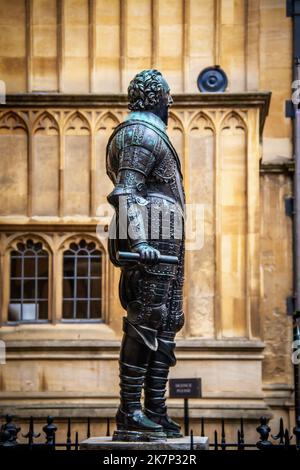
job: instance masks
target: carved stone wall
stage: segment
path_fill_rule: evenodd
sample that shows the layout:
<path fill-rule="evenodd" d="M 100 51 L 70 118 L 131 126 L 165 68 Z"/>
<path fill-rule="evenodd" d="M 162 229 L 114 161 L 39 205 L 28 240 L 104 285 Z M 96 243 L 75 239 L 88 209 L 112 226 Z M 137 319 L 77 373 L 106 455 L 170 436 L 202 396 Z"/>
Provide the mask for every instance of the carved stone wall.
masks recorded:
<path fill-rule="evenodd" d="M 97 208 L 104 200 L 111 186 L 105 174 L 105 147 L 109 133 L 127 114 L 123 104 L 109 106 L 35 106 L 8 107 L 0 112 L 0 145 L 3 150 L 2 183 L 5 188 L 2 205 L 0 246 L 1 260 L 1 335 L 8 347 L 8 362 L 0 375 L 3 412 L 13 403 L 16 411 L 21 414 L 34 407 L 38 415 L 46 404 L 58 413 L 58 402 L 76 408 L 81 404 L 96 406 L 101 403 L 96 415 L 113 414 L 117 401 L 117 361 L 123 313 L 117 295 L 119 272 L 108 263 L 105 240 L 97 239 L 97 223 L 103 229 L 108 221 L 107 213 L 97 213 Z M 288 180 L 277 175 L 259 177 L 260 146 L 259 142 L 267 101 L 267 94 L 253 97 L 241 96 L 239 105 L 206 103 L 194 97 L 189 99 L 189 106 L 183 106 L 178 97 L 170 117 L 169 132 L 181 158 L 188 202 L 199 204 L 203 211 L 203 238 L 200 249 L 187 251 L 185 298 L 186 325 L 178 338 L 178 363 L 175 376 L 197 375 L 203 377 L 203 400 L 192 404 L 195 416 L 238 418 L 241 413 L 250 419 L 263 414 L 278 416 L 291 409 L 292 373 L 287 340 L 291 334 L 290 322 L 284 311 L 284 299 L 291 291 L 290 251 L 291 243 L 289 222 L 283 212 L 284 195 L 290 191 Z M 41 240 L 49 251 L 51 262 L 50 277 L 49 324 L 9 326 L 6 322 L 9 287 L 9 252 L 16 240 L 29 238 Z M 79 237 L 95 240 L 104 255 L 104 283 L 103 324 L 62 324 L 62 250 Z M 172 405 L 180 416 L 180 403 Z M 20 142 L 21 150 L 16 154 L 16 142 Z M 16 188 L 22 188 L 21 198 Z M 283 238 L 286 247 L 281 250 Z M 269 230 L 273 222 L 274 232 Z"/>
<path fill-rule="evenodd" d="M 1 337 L 7 344 L 7 364 L 0 368 L 1 408 L 5 412 L 13 406 L 17 413 L 43 415 L 45 407 L 55 415 L 65 416 L 69 410 L 80 416 L 114 414 L 118 395 L 117 362 L 123 312 L 117 296 L 119 272 L 109 265 L 106 255 L 106 242 L 96 237 L 96 225 L 103 231 L 109 219 L 102 206 L 112 186 L 105 174 L 105 147 L 109 134 L 127 113 L 125 92 L 129 81 L 135 73 L 145 68 L 158 68 L 164 73 L 175 96 L 168 131 L 181 158 L 188 201 L 199 204 L 199 216 L 203 223 L 201 249 L 187 252 L 186 264 L 185 307 L 187 322 L 177 341 L 178 355 L 177 376 L 201 376 L 203 380 L 203 399 L 192 401 L 193 416 L 258 418 L 262 414 L 288 417 L 292 409 L 292 375 L 289 346 L 292 325 L 285 312 L 285 299 L 292 291 L 290 220 L 284 215 L 283 198 L 291 189 L 289 175 L 263 173 L 259 177 L 259 164 L 287 162 L 292 156 L 292 123 L 284 117 L 284 103 L 291 91 L 291 20 L 285 16 L 285 0 L 71 0 L 1 0 L 0 5 L 0 78 L 8 89 L 7 104 L 0 107 L 0 273 Z M 8 326 L 6 321 L 9 286 L 9 251 L 14 240 L 29 237 L 43 241 L 51 256 L 49 324 Z M 97 325 L 62 323 L 62 248 L 79 236 L 95 239 L 104 255 L 105 286 L 104 322 Z M 196 81 L 201 69 L 219 63 L 229 77 L 227 93 L 206 95 L 198 93 Z M 173 414 L 182 416 L 181 402 L 171 402 Z M 270 96 L 258 90 L 272 90 L 272 99 L 268 118 L 264 126 Z"/>
<path fill-rule="evenodd" d="M 291 93 L 292 74 L 290 61 L 292 45 L 291 19 L 286 17 L 284 0 L 74 0 L 2 0 L 0 7 L 0 79 L 5 82 L 8 93 L 40 92 L 117 94 L 126 92 L 129 81 L 138 71 L 148 68 L 158 68 L 166 75 L 173 93 L 197 93 L 197 76 L 206 67 L 218 64 L 225 70 L 229 80 L 228 91 L 233 92 L 260 90 L 273 90 L 273 98 L 264 137 L 264 159 L 271 160 L 292 158 L 291 141 L 292 132 L 290 120 L 284 118 L 283 103 Z"/>
<path fill-rule="evenodd" d="M 198 106 L 192 108 L 176 104 L 170 114 L 168 132 L 181 158 L 190 215 L 197 213 L 197 218 L 188 217 L 188 222 L 192 220 L 199 225 L 187 231 L 187 251 L 186 274 L 190 282 L 186 283 L 185 306 L 187 320 L 183 335 L 192 337 L 215 338 L 229 337 L 260 338 L 258 305 L 259 297 L 259 264 L 258 260 L 259 240 L 259 122 L 263 120 L 264 114 L 262 106 L 268 102 L 268 95 L 257 95 L 256 99 L 245 97 L 238 107 L 211 105 L 205 108 L 205 103 L 197 98 Z M 0 222 L 5 225 L 11 223 L 15 227 L 22 222 L 32 229 L 37 223 L 60 227 L 70 224 L 88 224 L 96 236 L 97 223 L 103 229 L 107 223 L 109 210 L 106 198 L 111 189 L 111 184 L 105 172 L 105 149 L 108 138 L 115 126 L 125 118 L 127 112 L 124 106 L 98 107 L 94 106 L 56 107 L 54 95 L 52 106 L 42 109 L 34 106 L 3 110 L 0 114 L 0 142 L 5 156 L 2 160 L 2 185 L 5 189 L 0 195 Z M 19 139 L 23 148 L 16 157 L 14 142 Z M 53 299 L 57 317 L 61 316 L 57 300 Z M 42 96 L 35 103 L 42 101 Z"/>

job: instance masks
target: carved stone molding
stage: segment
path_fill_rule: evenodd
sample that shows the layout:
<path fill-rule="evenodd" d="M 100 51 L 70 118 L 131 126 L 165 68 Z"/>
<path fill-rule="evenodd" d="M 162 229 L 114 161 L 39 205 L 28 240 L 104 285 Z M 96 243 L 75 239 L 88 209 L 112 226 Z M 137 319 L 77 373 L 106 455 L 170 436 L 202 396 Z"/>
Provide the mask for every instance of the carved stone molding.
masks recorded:
<path fill-rule="evenodd" d="M 0 106 L 6 108 L 12 107 L 16 108 L 29 107 L 43 108 L 47 107 L 83 107 L 106 108 L 112 107 L 116 108 L 127 109 L 127 94 L 76 94 L 72 95 L 55 93 L 30 93 L 26 94 L 11 94 L 6 96 L 6 104 Z M 260 133 L 262 133 L 266 117 L 268 114 L 271 96 L 271 91 L 263 91 L 259 92 L 227 93 L 173 94 L 174 108 L 198 108 L 207 107 L 214 108 L 227 107 L 241 108 L 258 107 L 260 110 Z"/>

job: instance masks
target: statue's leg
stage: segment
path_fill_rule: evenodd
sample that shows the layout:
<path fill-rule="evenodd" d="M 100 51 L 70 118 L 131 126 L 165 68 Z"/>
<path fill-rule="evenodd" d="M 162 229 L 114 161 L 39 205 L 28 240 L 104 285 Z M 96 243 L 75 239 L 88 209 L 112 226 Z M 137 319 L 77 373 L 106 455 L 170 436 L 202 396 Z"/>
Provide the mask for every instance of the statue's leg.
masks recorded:
<path fill-rule="evenodd" d="M 144 341 L 148 340 L 150 345 L 155 343 L 156 337 L 156 330 L 150 328 L 146 330 L 141 326 L 135 326 L 128 322 L 125 317 L 123 329 L 124 333 L 121 346 L 119 363 L 120 375 L 120 405 L 116 414 L 117 429 L 124 431 L 134 431 L 142 433 L 158 433 L 162 432 L 162 427 L 158 424 L 153 422 L 146 416 L 142 410 L 140 399 L 145 376 L 148 366 L 151 353 L 151 349 Z"/>
<path fill-rule="evenodd" d="M 157 347 L 157 331 L 166 320 L 168 295 L 171 277 L 154 275 L 145 271 L 144 266 L 137 265 L 133 268 L 123 269 L 120 286 L 120 294 L 122 298 L 122 304 L 127 310 L 127 318 L 124 318 L 123 337 L 120 354 L 120 378 L 121 400 L 116 419 L 118 430 L 156 433 L 162 431 L 162 426 L 150 420 L 143 412 L 140 401 L 142 388 L 148 367 L 151 354 Z"/>
<path fill-rule="evenodd" d="M 167 411 L 165 392 L 168 379 L 169 367 L 176 365 L 175 350 L 175 343 L 174 341 L 176 333 L 182 328 L 184 323 L 183 304 L 183 265 L 184 259 L 183 247 L 181 246 L 179 257 L 179 264 L 175 279 L 172 282 L 169 289 L 168 314 L 166 320 L 158 332 L 157 336 L 158 344 L 158 350 L 152 352 L 145 382 L 145 412 L 150 419 L 163 426 L 164 431 L 168 437 L 181 437 L 180 426 L 169 417 Z"/>

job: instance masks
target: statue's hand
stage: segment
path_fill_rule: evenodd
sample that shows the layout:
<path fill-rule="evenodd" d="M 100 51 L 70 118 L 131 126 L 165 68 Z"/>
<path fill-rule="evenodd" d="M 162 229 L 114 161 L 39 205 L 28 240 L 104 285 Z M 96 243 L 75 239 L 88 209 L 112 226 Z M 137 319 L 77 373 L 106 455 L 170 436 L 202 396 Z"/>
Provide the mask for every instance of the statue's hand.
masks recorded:
<path fill-rule="evenodd" d="M 140 262 L 144 264 L 146 264 L 153 265 L 158 263 L 159 261 L 160 251 L 150 246 L 148 243 L 143 242 L 136 245 L 132 248 L 132 251 L 140 254 Z"/>

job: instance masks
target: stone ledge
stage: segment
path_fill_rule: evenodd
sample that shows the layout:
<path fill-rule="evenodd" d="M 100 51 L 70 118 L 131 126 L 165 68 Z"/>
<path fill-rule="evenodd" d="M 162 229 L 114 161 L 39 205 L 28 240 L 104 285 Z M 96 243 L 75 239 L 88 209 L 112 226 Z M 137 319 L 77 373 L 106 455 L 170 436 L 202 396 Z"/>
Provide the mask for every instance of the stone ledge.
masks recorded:
<path fill-rule="evenodd" d="M 26 419 L 32 416 L 36 418 L 45 418 L 49 415 L 55 416 L 55 418 L 66 419 L 69 417 L 76 419 L 86 419 L 89 417 L 93 419 L 105 419 L 108 417 L 114 420 L 119 400 L 115 399 L 113 402 L 105 400 L 101 403 L 100 399 L 92 403 L 69 402 L 66 400 L 62 404 L 62 400 L 54 402 L 18 403 L 11 404 L 12 400 L 7 403 L 0 403 L 0 415 L 11 414 L 20 418 Z M 216 403 L 203 399 L 201 403 L 194 403 L 190 399 L 189 408 L 189 415 L 191 420 L 197 420 L 201 418 L 214 419 L 218 419 L 223 418 L 236 420 L 242 417 L 246 420 L 253 420 L 257 421 L 262 415 L 271 418 L 273 414 L 271 410 L 266 403 L 262 400 L 253 401 L 244 399 L 233 403 L 225 399 Z M 168 400 L 168 407 L 171 416 L 176 419 L 183 419 L 183 400 L 172 403 L 172 400 Z"/>
<path fill-rule="evenodd" d="M 108 108 L 112 107 L 126 109 L 128 105 L 128 101 L 127 94 L 95 94 L 97 93 L 81 94 L 45 93 L 35 93 L 9 94 L 6 97 L 6 103 L 0 106 L 0 110 L 3 108 L 26 108 L 65 107 Z M 269 110 L 271 95 L 271 91 L 251 91 L 249 92 L 224 92 L 210 93 L 180 94 L 172 94 L 174 101 L 173 108 L 192 108 L 211 107 L 218 108 L 222 107 L 243 108 L 251 108 L 255 107 L 260 109 L 260 134 L 262 134 L 263 129 Z"/>
<path fill-rule="evenodd" d="M 122 450 L 191 450 L 191 441 L 190 437 L 176 438 L 171 439 L 171 438 L 163 440 L 151 442 L 136 442 L 114 441 L 113 442 L 111 437 L 92 437 L 85 440 L 80 443 L 80 450 L 109 450 L 113 451 Z M 207 437 L 193 436 L 193 450 L 209 450 L 209 441 Z"/>
<path fill-rule="evenodd" d="M 56 350 L 67 349 L 71 350 L 76 349 L 100 349 L 119 350 L 121 342 L 121 340 L 5 340 L 5 334 L 1 336 L 6 343 L 7 351 L 22 350 L 41 350 L 45 349 Z M 202 339 L 178 339 L 176 342 L 176 350 L 213 350 L 224 351 L 233 350 L 231 351 L 247 350 L 254 351 L 252 350 L 262 351 L 266 345 L 263 342 L 258 340 L 238 339 L 218 340 Z M 57 324 L 55 328 L 60 328 Z"/>

